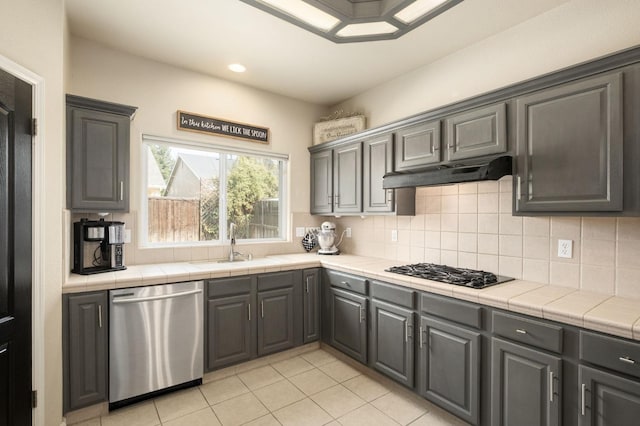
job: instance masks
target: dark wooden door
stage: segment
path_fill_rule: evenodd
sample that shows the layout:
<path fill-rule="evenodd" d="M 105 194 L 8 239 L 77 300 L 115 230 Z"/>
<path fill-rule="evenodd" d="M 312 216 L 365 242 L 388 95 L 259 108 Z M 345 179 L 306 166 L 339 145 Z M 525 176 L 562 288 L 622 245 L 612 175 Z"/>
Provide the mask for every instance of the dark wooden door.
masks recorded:
<path fill-rule="evenodd" d="M 311 183 L 310 206 L 310 211 L 312 214 L 329 213 L 333 211 L 333 151 L 329 149 L 324 151 L 318 152 L 311 155 L 310 163 L 311 171 Z"/>
<path fill-rule="evenodd" d="M 561 421 L 560 400 L 561 394 L 562 362 L 561 358 L 521 345 L 514 344 L 497 338 L 492 338 L 492 426 L 552 426 L 559 425 Z"/>
<path fill-rule="evenodd" d="M 287 287 L 274 290 L 258 292 L 258 306 L 260 311 L 258 318 L 258 346 L 257 344 L 258 355 L 261 356 L 291 348 L 295 346 L 294 325 L 294 291 L 293 287 Z"/>
<path fill-rule="evenodd" d="M 387 134 L 365 140 L 363 144 L 363 179 L 364 189 L 363 200 L 365 212 L 390 212 L 394 210 L 394 193 L 393 189 L 383 189 L 382 185 L 384 174 L 392 171 L 393 165 L 393 133 Z"/>
<path fill-rule="evenodd" d="M 0 70 L 0 425 L 30 425 L 32 412 L 31 391 L 32 382 L 31 347 L 32 334 L 31 311 L 32 289 L 32 244 L 31 215 L 32 189 L 32 138 L 31 133 L 32 91 L 30 85 Z"/>
<path fill-rule="evenodd" d="M 303 343 L 307 343 L 318 340 L 321 334 L 320 301 L 320 273 L 319 269 L 313 269 L 309 270 L 305 270 L 303 274 L 304 295 L 303 318 L 303 331 L 304 329 Z"/>
<path fill-rule="evenodd" d="M 371 304 L 372 324 L 370 360 L 373 367 L 408 387 L 413 387 L 414 377 L 413 311 L 375 300 Z"/>
<path fill-rule="evenodd" d="M 331 287 L 330 301 L 331 309 L 331 324 L 330 339 L 333 346 L 363 363 L 367 363 L 367 298 L 348 292 Z"/>
<path fill-rule="evenodd" d="M 640 424 L 640 382 L 581 365 L 579 369 L 579 378 L 581 397 L 581 402 L 579 410 L 579 426 L 635 426 Z"/>
<path fill-rule="evenodd" d="M 427 316 L 422 316 L 420 320 L 419 339 L 419 362 L 418 379 L 419 393 L 431 401 L 439 405 L 473 425 L 479 424 L 480 401 L 480 349 L 481 335 L 474 331 Z"/>
<path fill-rule="evenodd" d="M 251 359 L 253 354 L 251 322 L 256 314 L 251 312 L 252 308 L 251 303 L 253 295 L 249 293 L 240 295 L 212 299 L 208 299 L 207 350 L 207 370 L 211 370 Z"/>
<path fill-rule="evenodd" d="M 64 305 L 63 310 L 64 380 L 64 413 L 108 400 L 107 386 L 108 382 L 108 311 L 107 306 L 108 296 L 106 291 L 67 295 L 63 298 Z"/>

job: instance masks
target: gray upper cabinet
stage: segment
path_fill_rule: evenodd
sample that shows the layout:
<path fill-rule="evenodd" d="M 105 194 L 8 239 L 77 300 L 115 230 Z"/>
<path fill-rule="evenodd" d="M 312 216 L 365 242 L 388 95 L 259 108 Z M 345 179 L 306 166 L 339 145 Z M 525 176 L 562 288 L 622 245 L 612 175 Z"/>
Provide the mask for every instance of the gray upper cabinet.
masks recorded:
<path fill-rule="evenodd" d="M 333 150 L 334 164 L 334 176 L 333 180 L 334 184 L 334 213 L 357 213 L 362 211 L 362 143 L 356 143 L 339 147 Z"/>
<path fill-rule="evenodd" d="M 320 269 L 310 269 L 303 272 L 304 297 L 303 312 L 304 317 L 303 322 L 303 343 L 307 343 L 318 340 L 321 336 L 320 289 Z"/>
<path fill-rule="evenodd" d="M 515 212 L 619 212 L 623 210 L 623 156 L 622 73 L 611 73 L 544 90 L 516 99 L 517 129 L 517 178 L 514 186 Z"/>
<path fill-rule="evenodd" d="M 209 281 L 208 286 L 207 314 L 206 341 L 206 370 L 210 371 L 221 367 L 249 360 L 255 356 L 256 327 L 255 322 L 256 315 L 254 285 L 255 277 L 235 277 Z"/>
<path fill-rule="evenodd" d="M 510 425 L 527 426 L 553 426 L 561 424 L 562 366 L 562 361 L 560 357 L 552 355 L 520 345 L 508 342 L 498 338 L 492 338 L 491 352 L 492 356 L 492 368 L 491 391 L 492 396 L 491 425 L 496 426 L 506 426 Z"/>
<path fill-rule="evenodd" d="M 404 171 L 427 166 L 438 163 L 442 160 L 441 147 L 440 119 L 399 129 L 395 133 L 395 171 Z"/>
<path fill-rule="evenodd" d="M 332 287 L 329 294 L 330 300 L 330 344 L 359 361 L 363 363 L 367 363 L 367 298 L 360 295 Z"/>
<path fill-rule="evenodd" d="M 331 213 L 333 210 L 333 155 L 332 150 L 325 150 L 311 154 L 311 162 L 310 166 L 311 178 L 311 190 L 310 197 L 311 203 L 310 210 L 312 214 L 320 214 Z"/>
<path fill-rule="evenodd" d="M 107 291 L 98 292 L 64 295 L 63 302 L 64 400 L 64 413 L 108 400 L 108 318 Z"/>
<path fill-rule="evenodd" d="M 374 299 L 371 303 L 371 315 L 370 362 L 373 367 L 408 387 L 413 387 L 414 377 L 414 362 L 413 311 L 380 301 Z"/>
<path fill-rule="evenodd" d="M 480 408 L 480 347 L 481 337 L 480 333 L 428 316 L 423 315 L 420 319 L 418 342 L 419 363 L 418 368 L 418 390 L 421 395 L 451 412 L 466 421 L 474 425 L 479 424 Z"/>
<path fill-rule="evenodd" d="M 112 211 L 125 212 L 129 210 L 129 160 L 130 120 L 137 108 L 69 95 L 67 96 L 67 205 L 70 210 L 82 212 L 108 212 Z"/>
<path fill-rule="evenodd" d="M 579 419 L 579 426 L 635 426 L 639 424 L 640 418 L 640 383 L 626 378 L 582 365 L 579 365 L 580 396 Z"/>
<path fill-rule="evenodd" d="M 454 115 L 446 120 L 446 133 L 447 161 L 455 161 L 473 157 L 502 153 L 507 150 L 506 133 L 506 107 L 505 102 Z"/>
<path fill-rule="evenodd" d="M 382 185 L 384 175 L 393 170 L 393 134 L 390 133 L 367 139 L 363 143 L 363 183 L 364 187 L 363 200 L 364 212 L 392 212 L 394 209 L 394 191 L 390 189 L 388 190 L 383 189 Z"/>

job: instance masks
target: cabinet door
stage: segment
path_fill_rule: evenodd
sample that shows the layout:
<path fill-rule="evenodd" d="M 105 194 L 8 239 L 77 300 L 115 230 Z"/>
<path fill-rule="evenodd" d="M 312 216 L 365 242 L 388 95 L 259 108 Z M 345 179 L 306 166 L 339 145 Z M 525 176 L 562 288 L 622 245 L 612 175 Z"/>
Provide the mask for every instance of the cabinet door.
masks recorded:
<path fill-rule="evenodd" d="M 413 311 L 375 300 L 371 304 L 372 322 L 370 348 L 370 362 L 373 367 L 408 387 L 413 387 L 414 365 L 413 322 Z"/>
<path fill-rule="evenodd" d="M 480 361 L 480 334 L 464 328 L 423 315 L 420 320 L 419 339 L 419 353 L 418 390 L 421 395 L 470 423 L 476 426 L 479 422 Z"/>
<path fill-rule="evenodd" d="M 603 371 L 580 365 L 579 370 L 579 378 L 581 397 L 579 411 L 579 426 L 634 426 L 640 423 L 640 383 L 616 375 L 603 372 Z"/>
<path fill-rule="evenodd" d="M 333 150 L 327 150 L 311 154 L 311 192 L 310 197 L 311 203 L 310 210 L 312 214 L 329 213 L 333 210 Z"/>
<path fill-rule="evenodd" d="M 442 159 L 440 146 L 441 142 L 440 127 L 440 120 L 422 124 L 401 129 L 396 132 L 395 159 L 395 171 L 401 171 L 424 167 L 432 164 L 439 163 Z"/>
<path fill-rule="evenodd" d="M 320 301 L 320 287 L 319 282 L 320 272 L 317 268 L 312 270 L 305 270 L 303 274 L 304 287 L 303 326 L 304 334 L 303 339 L 303 343 L 307 343 L 318 340 L 321 334 Z"/>
<path fill-rule="evenodd" d="M 555 212 L 622 211 L 623 180 L 622 75 L 617 73 L 588 79 L 535 93 L 516 99 L 517 119 L 517 179 L 514 187 L 516 212 Z"/>
<path fill-rule="evenodd" d="M 359 143 L 334 149 L 334 212 L 339 213 L 362 212 L 362 144 Z"/>
<path fill-rule="evenodd" d="M 258 306 L 260 311 L 258 318 L 258 345 L 257 347 L 258 355 L 261 356 L 287 349 L 295 346 L 294 327 L 294 291 L 293 287 L 288 287 L 275 290 L 266 291 L 258 293 Z"/>
<path fill-rule="evenodd" d="M 363 202 L 365 212 L 392 212 L 394 209 L 394 191 L 391 189 L 385 190 L 382 186 L 384 174 L 392 171 L 393 163 L 393 134 L 388 134 L 364 141 L 363 146 L 363 176 L 364 189 Z"/>
<path fill-rule="evenodd" d="M 77 108 L 68 108 L 71 123 L 68 130 L 71 148 L 70 178 L 68 182 L 69 187 L 69 209 L 81 211 L 129 211 L 129 136 L 130 120 L 128 116 Z"/>
<path fill-rule="evenodd" d="M 447 161 L 454 161 L 469 158 L 505 152 L 507 148 L 506 139 L 506 106 L 503 102 L 456 115 L 446 120 Z"/>
<path fill-rule="evenodd" d="M 255 339 L 251 325 L 256 314 L 255 309 L 252 305 L 252 294 L 243 294 L 233 296 L 209 299 L 208 303 L 207 370 L 213 370 L 228 365 L 251 359 L 253 355 L 253 349 L 252 340 Z"/>
<path fill-rule="evenodd" d="M 333 288 L 330 289 L 331 319 L 331 326 L 330 336 L 331 344 L 338 349 L 363 363 L 367 362 L 367 298 L 348 292 Z"/>
<path fill-rule="evenodd" d="M 496 338 L 492 338 L 492 379 L 491 383 L 492 393 L 492 425 L 497 426 L 505 425 L 520 426 L 546 426 L 559 425 L 561 421 L 560 400 L 561 393 L 562 361 L 560 357 L 555 356 Z"/>
<path fill-rule="evenodd" d="M 107 400 L 108 346 L 108 324 L 107 293 L 104 292 L 64 295 L 64 308 L 65 312 L 63 338 L 65 351 L 64 358 L 64 412 L 71 411 Z"/>

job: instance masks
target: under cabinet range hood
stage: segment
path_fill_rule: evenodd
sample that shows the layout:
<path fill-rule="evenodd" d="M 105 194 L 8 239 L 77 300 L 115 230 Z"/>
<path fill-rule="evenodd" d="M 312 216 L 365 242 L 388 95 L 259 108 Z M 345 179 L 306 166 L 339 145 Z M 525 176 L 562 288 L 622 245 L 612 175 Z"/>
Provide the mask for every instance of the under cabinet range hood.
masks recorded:
<path fill-rule="evenodd" d="M 423 169 L 401 172 L 393 172 L 385 174 L 383 178 L 383 189 L 389 189 L 428 186 L 490 180 L 497 180 L 504 176 L 512 174 L 512 157 L 507 155 L 498 157 L 479 164 L 470 165 L 466 164 L 446 165 L 441 165 L 434 168 L 427 169 Z"/>

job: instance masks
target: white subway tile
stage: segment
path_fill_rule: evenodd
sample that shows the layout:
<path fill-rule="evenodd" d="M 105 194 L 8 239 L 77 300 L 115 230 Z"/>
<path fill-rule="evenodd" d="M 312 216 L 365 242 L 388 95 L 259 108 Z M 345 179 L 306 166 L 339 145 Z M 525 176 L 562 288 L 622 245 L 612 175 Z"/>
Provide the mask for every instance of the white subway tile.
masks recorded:
<path fill-rule="evenodd" d="M 458 196 L 458 203 L 459 201 L 458 210 L 459 213 L 478 213 L 478 196 L 475 192 L 474 194 L 462 194 Z"/>
<path fill-rule="evenodd" d="M 425 230 L 432 231 L 440 231 L 441 229 L 441 214 L 426 214 L 425 217 Z"/>
<path fill-rule="evenodd" d="M 614 286 L 614 270 L 613 266 L 599 266 L 583 264 L 581 268 L 581 281 L 580 290 L 587 291 L 610 294 L 614 294 L 615 287 Z"/>
<path fill-rule="evenodd" d="M 617 218 L 617 238 L 620 240 L 640 240 L 640 218 L 635 217 L 633 218 Z"/>
<path fill-rule="evenodd" d="M 473 269 L 477 269 L 477 253 L 458 252 L 458 266 L 464 268 Z"/>
<path fill-rule="evenodd" d="M 442 195 L 442 213 L 458 213 L 459 209 L 459 204 L 458 195 Z"/>
<path fill-rule="evenodd" d="M 618 267 L 615 272 L 615 294 L 618 296 L 625 297 L 640 298 L 640 268 L 636 268 Z"/>
<path fill-rule="evenodd" d="M 581 240 L 581 218 L 571 217 L 551 217 L 551 236 L 563 239 Z"/>
<path fill-rule="evenodd" d="M 516 235 L 499 235 L 499 254 L 502 256 L 518 257 L 521 258 L 523 253 L 522 254 L 523 237 Z"/>
<path fill-rule="evenodd" d="M 545 260 L 548 261 L 550 258 L 550 238 L 548 237 L 524 236 L 524 243 L 523 254 L 525 258 Z"/>
<path fill-rule="evenodd" d="M 497 181 L 483 181 L 478 183 L 478 193 L 498 193 L 499 191 L 499 182 Z"/>
<path fill-rule="evenodd" d="M 550 217 L 523 217 L 523 233 L 527 236 L 550 237 Z"/>
<path fill-rule="evenodd" d="M 595 240 L 582 240 L 582 251 L 581 260 L 582 264 L 605 266 L 613 267 L 615 260 L 615 241 Z"/>
<path fill-rule="evenodd" d="M 495 255 L 487 254 L 478 254 L 477 259 L 478 269 L 496 274 L 500 273 L 499 272 L 499 256 Z"/>
<path fill-rule="evenodd" d="M 499 231 L 501 235 L 523 235 L 523 222 L 522 217 L 514 216 L 507 214 L 500 214 L 499 218 L 500 222 L 499 227 Z"/>
<path fill-rule="evenodd" d="M 499 251 L 499 236 L 495 234 L 478 234 L 478 253 L 498 255 Z"/>
<path fill-rule="evenodd" d="M 521 257 L 499 256 L 499 274 L 517 279 L 522 279 L 523 260 Z"/>
<path fill-rule="evenodd" d="M 458 250 L 458 233 L 454 232 L 441 232 L 441 248 L 444 250 Z"/>
<path fill-rule="evenodd" d="M 640 268 L 640 240 L 621 240 L 617 242 L 617 266 L 624 268 Z"/>
<path fill-rule="evenodd" d="M 498 213 L 500 209 L 500 197 L 498 193 L 482 193 L 478 195 L 477 201 L 478 203 L 478 213 Z"/>
<path fill-rule="evenodd" d="M 582 219 L 582 240 L 591 239 L 615 241 L 616 237 L 616 218 L 610 218 L 591 217 Z"/>
<path fill-rule="evenodd" d="M 566 287 L 575 288 L 579 288 L 580 284 L 580 265 L 575 263 L 570 263 L 550 262 L 550 284 Z"/>
<path fill-rule="evenodd" d="M 478 249 L 477 245 L 478 239 L 478 234 L 474 233 L 458 233 L 458 251 L 466 252 L 471 253 L 477 253 Z"/>
<path fill-rule="evenodd" d="M 441 264 L 456 267 L 458 266 L 458 252 L 456 251 L 445 250 L 441 250 Z"/>
<path fill-rule="evenodd" d="M 499 216 L 496 212 L 496 214 L 478 214 L 478 233 L 499 234 Z"/>
<path fill-rule="evenodd" d="M 459 214 L 458 219 L 459 224 L 458 227 L 459 232 L 471 232 L 475 233 L 478 232 L 478 214 Z"/>
<path fill-rule="evenodd" d="M 525 280 L 543 283 L 548 285 L 549 281 L 549 273 L 550 266 L 549 262 L 544 260 L 533 259 L 523 258 L 523 279 Z"/>
<path fill-rule="evenodd" d="M 440 231 L 425 231 L 425 247 L 427 248 L 436 249 L 440 249 L 441 247 L 441 235 Z"/>
<path fill-rule="evenodd" d="M 441 231 L 455 232 L 459 231 L 458 230 L 458 214 L 444 214 L 444 212 L 441 216 Z"/>
<path fill-rule="evenodd" d="M 425 198 L 425 212 L 428 213 L 441 213 L 442 209 L 442 198 L 439 194 L 438 196 L 429 196 Z"/>

